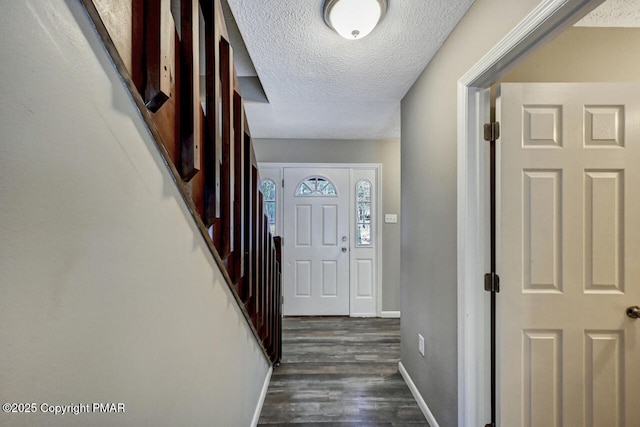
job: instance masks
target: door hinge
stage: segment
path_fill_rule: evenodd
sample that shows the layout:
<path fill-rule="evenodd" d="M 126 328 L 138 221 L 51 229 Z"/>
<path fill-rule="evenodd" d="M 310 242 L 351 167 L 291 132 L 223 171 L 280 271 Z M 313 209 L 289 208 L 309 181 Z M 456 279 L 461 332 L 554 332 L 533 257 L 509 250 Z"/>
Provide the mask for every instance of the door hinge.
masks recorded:
<path fill-rule="evenodd" d="M 500 281 L 499 276 L 495 273 L 487 273 L 484 277 L 484 287 L 485 291 L 490 292 L 494 292 L 498 293 L 500 290 Z"/>
<path fill-rule="evenodd" d="M 490 122 L 492 123 L 488 123 L 484 124 L 484 140 L 487 141 L 496 141 L 500 136 L 500 127 L 499 122 Z"/>
<path fill-rule="evenodd" d="M 283 180 L 282 178 L 281 183 L 282 188 L 284 188 L 284 178 Z"/>

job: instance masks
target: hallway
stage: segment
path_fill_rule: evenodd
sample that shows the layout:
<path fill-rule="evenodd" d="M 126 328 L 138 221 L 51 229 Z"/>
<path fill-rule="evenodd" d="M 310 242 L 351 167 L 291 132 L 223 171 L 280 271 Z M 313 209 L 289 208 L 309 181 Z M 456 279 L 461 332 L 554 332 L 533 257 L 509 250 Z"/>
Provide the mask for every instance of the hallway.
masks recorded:
<path fill-rule="evenodd" d="M 301 318 L 285 318 L 283 324 L 283 360 L 280 367 L 275 367 L 258 425 L 303 426 L 320 425 L 343 426 L 429 426 L 398 370 L 398 363 L 400 356 L 400 319 L 329 317 L 305 317 Z"/>

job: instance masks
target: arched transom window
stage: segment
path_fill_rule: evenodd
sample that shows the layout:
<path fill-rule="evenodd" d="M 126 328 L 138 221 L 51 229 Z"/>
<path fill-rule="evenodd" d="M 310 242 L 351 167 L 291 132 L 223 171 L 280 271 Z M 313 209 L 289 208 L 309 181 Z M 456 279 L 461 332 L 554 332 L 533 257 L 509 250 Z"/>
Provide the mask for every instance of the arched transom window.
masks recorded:
<path fill-rule="evenodd" d="M 296 189 L 295 196 L 338 196 L 337 191 L 334 184 L 326 178 L 317 176 L 307 178 L 300 183 Z"/>

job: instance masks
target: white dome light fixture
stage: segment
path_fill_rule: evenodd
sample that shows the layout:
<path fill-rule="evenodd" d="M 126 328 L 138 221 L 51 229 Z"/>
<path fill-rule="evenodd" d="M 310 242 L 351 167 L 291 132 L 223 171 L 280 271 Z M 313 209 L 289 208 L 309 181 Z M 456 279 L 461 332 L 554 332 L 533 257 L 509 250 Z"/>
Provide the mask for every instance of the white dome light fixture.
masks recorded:
<path fill-rule="evenodd" d="M 352 40 L 361 39 L 370 33 L 384 16 L 387 9 L 387 0 L 325 0 L 323 8 L 325 23 L 346 39 Z"/>

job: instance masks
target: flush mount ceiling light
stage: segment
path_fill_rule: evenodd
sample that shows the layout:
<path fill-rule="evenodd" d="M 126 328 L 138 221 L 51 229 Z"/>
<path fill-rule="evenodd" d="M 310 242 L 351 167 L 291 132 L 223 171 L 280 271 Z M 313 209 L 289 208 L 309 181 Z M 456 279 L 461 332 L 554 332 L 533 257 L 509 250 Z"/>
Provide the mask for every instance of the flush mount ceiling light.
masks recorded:
<path fill-rule="evenodd" d="M 370 33 L 385 14 L 387 9 L 387 0 L 325 0 L 323 9 L 324 13 L 324 19 L 327 25 L 343 37 L 350 40 L 361 39 Z"/>

